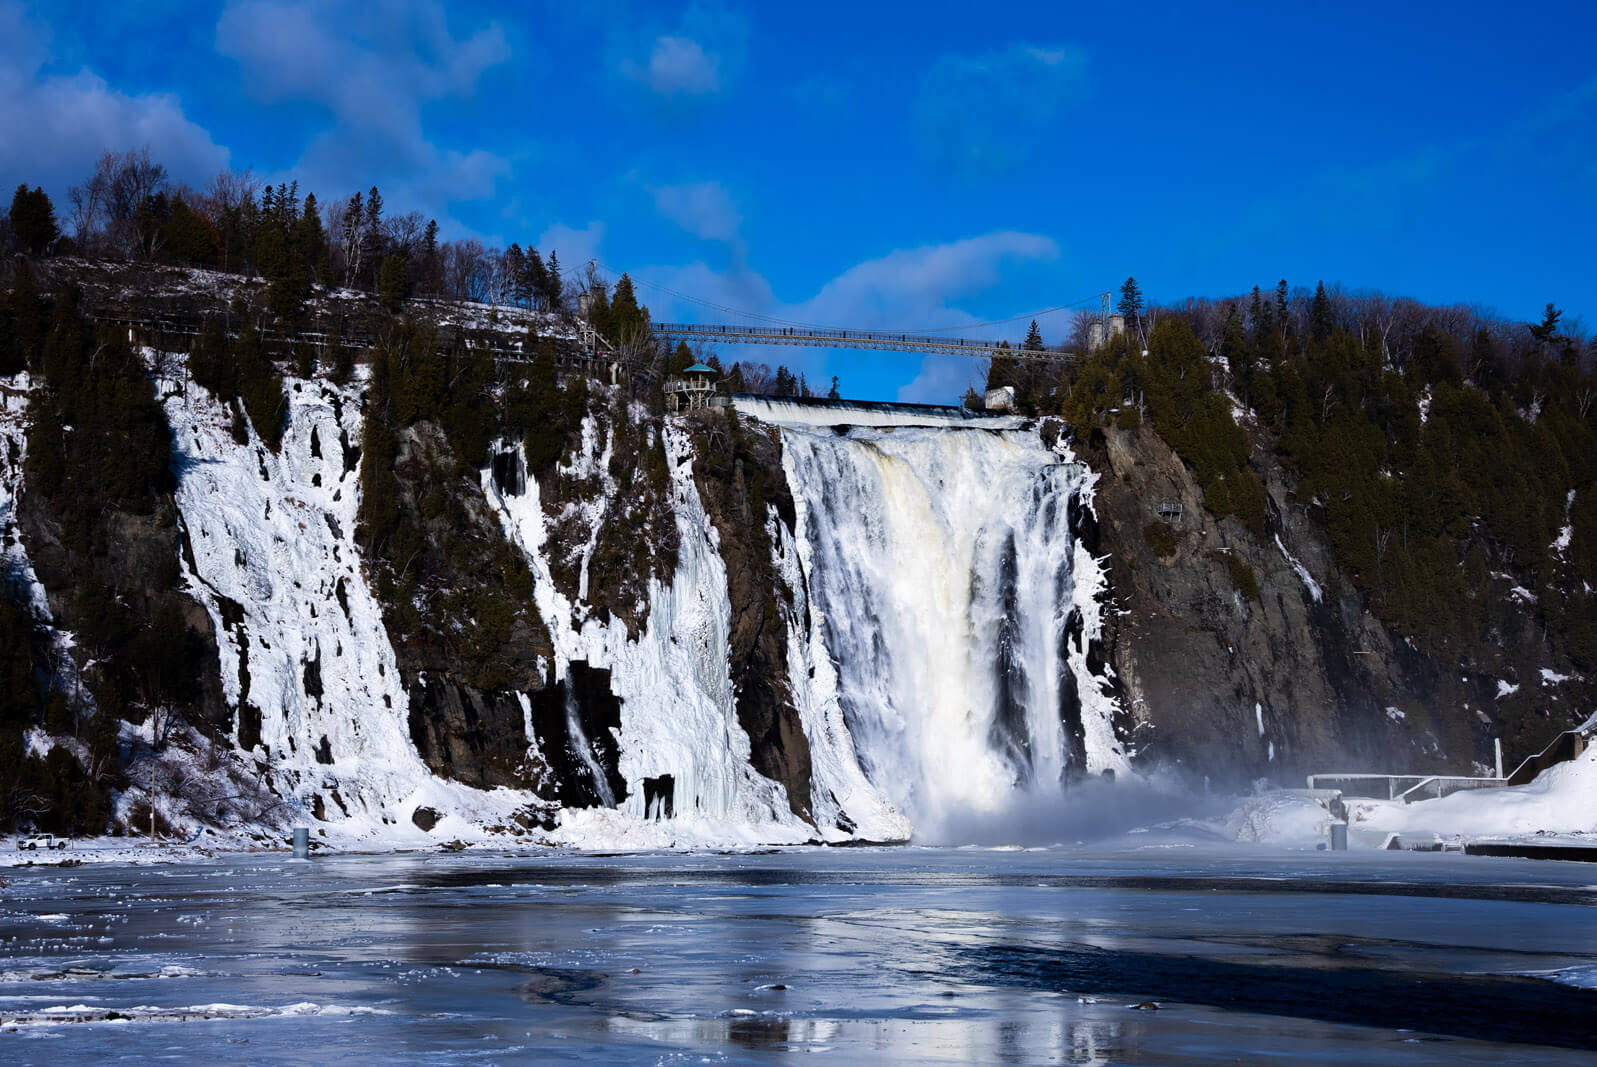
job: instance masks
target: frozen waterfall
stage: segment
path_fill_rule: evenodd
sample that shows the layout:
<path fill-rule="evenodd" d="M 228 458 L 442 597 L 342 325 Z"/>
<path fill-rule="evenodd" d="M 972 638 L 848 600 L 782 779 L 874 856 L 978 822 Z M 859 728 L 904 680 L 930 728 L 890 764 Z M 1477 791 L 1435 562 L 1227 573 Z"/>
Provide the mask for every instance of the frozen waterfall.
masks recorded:
<path fill-rule="evenodd" d="M 835 666 L 809 681 L 832 692 L 803 695 L 806 702 L 836 701 L 866 777 L 925 833 L 962 814 L 999 812 L 1038 793 L 1057 792 L 1068 778 L 1128 768 L 1111 720 L 1117 705 L 1089 663 L 1090 644 L 1098 635 L 1105 576 L 1098 561 L 1079 542 L 1072 519 L 1090 506 L 1093 476 L 1086 466 L 1045 446 L 1036 430 L 969 421 L 939 425 L 829 427 L 763 410 L 756 413 L 782 426 L 785 471 L 796 500 L 798 549 L 809 589 L 811 632 Z"/>

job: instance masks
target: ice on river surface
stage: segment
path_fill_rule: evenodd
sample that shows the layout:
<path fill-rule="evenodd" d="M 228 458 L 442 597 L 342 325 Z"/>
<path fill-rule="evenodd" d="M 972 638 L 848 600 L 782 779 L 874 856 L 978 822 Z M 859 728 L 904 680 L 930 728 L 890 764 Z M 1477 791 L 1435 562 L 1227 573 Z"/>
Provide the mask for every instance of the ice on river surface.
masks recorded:
<path fill-rule="evenodd" d="M 0 916 L 0 1055 L 9 1063 L 188 1061 L 226 1057 L 243 1062 L 454 1062 L 763 1063 L 795 1053 L 826 1053 L 833 1062 L 1060 1063 L 1581 1063 L 1596 1049 L 1597 889 L 1586 866 L 1411 853 L 1277 854 L 1167 841 L 1136 850 L 920 848 L 604 855 L 577 852 L 347 855 L 296 863 L 280 855 L 240 855 L 169 867 L 100 866 L 9 870 Z"/>

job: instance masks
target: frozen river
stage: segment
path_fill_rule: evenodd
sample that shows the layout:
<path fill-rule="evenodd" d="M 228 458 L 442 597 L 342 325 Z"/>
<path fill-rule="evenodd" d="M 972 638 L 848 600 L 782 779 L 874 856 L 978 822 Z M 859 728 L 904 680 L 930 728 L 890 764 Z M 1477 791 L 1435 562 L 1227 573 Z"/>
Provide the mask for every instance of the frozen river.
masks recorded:
<path fill-rule="evenodd" d="M 1211 1064 L 1241 1061 L 1392 1064 L 1592 1062 L 1597 1032 L 1597 872 L 1591 866 L 1403 853 L 1277 853 L 1183 849 L 1011 851 L 904 848 L 797 850 L 755 854 L 414 854 L 324 857 L 305 864 L 261 854 L 170 866 L 8 869 L 0 918 L 0 1062 L 51 1065 L 146 1061 L 458 1063 L 462 1062 L 759 1063 L 798 1053 L 823 1053 L 836 1062 Z"/>

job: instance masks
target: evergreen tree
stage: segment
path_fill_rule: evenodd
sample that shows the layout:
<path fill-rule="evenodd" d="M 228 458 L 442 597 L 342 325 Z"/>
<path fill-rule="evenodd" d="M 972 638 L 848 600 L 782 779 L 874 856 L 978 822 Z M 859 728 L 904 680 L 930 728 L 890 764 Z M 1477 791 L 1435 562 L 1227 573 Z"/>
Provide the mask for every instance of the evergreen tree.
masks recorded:
<path fill-rule="evenodd" d="M 607 288 L 605 283 L 591 276 L 586 290 L 587 306 L 586 316 L 589 323 L 600 336 L 610 340 L 612 332 L 610 308 Z"/>
<path fill-rule="evenodd" d="M 233 359 L 238 386 L 238 395 L 245 411 L 258 436 L 274 452 L 278 451 L 286 426 L 287 405 L 282 377 L 262 346 L 260 334 L 253 323 L 247 323 L 234 340 Z"/>
<path fill-rule="evenodd" d="M 363 219 L 361 223 L 360 238 L 362 249 L 361 262 L 368 265 L 374 280 L 381 280 L 374 277 L 379 274 L 378 267 L 382 260 L 385 252 L 382 225 L 383 201 L 376 186 L 373 186 L 367 195 Z"/>
<path fill-rule="evenodd" d="M 541 256 L 535 248 L 527 251 L 523 277 L 521 281 L 522 289 L 527 295 L 528 306 L 540 310 L 548 310 L 546 299 L 548 285 L 547 272 Z"/>
<path fill-rule="evenodd" d="M 1240 396 L 1245 406 L 1250 406 L 1256 365 L 1254 353 L 1247 340 L 1240 317 L 1234 304 L 1228 308 L 1222 332 L 1219 354 L 1230 369 L 1235 379 Z"/>
<path fill-rule="evenodd" d="M 695 361 L 693 354 L 685 340 L 678 342 L 668 363 L 667 372 L 672 375 L 681 375 L 688 367 L 693 365 Z"/>
<path fill-rule="evenodd" d="M 238 381 L 232 354 L 229 350 L 224 326 L 219 315 L 207 318 L 190 352 L 189 366 L 194 382 L 224 402 L 232 399 L 238 393 Z"/>
<path fill-rule="evenodd" d="M 293 238 L 295 253 L 302 263 L 308 266 L 314 266 L 325 254 L 326 237 L 318 203 L 314 194 L 307 194 L 303 204 L 303 208 L 294 231 Z"/>
<path fill-rule="evenodd" d="M 1029 351 L 1043 351 L 1045 348 L 1037 322 L 1034 318 L 1030 324 L 1027 335 L 1022 347 Z"/>
<path fill-rule="evenodd" d="M 839 388 L 839 380 L 837 376 L 833 376 L 831 380 L 831 386 L 826 397 L 831 400 L 841 400 Z"/>
<path fill-rule="evenodd" d="M 563 282 L 561 270 L 556 252 L 552 250 L 549 257 L 545 277 L 545 285 L 543 295 L 545 310 L 558 312 L 562 310 L 564 297 Z"/>
<path fill-rule="evenodd" d="M 13 371 L 23 369 L 15 363 L 33 364 L 39 358 L 48 323 L 44 306 L 38 294 L 32 268 L 25 259 L 17 263 L 13 287 L 9 295 L 10 335 L 14 350 L 12 357 Z"/>
<path fill-rule="evenodd" d="M 353 375 L 354 363 L 353 352 L 349 345 L 344 344 L 340 327 L 335 322 L 326 345 L 332 361 L 329 377 L 335 384 L 343 385 L 347 383 Z"/>
<path fill-rule="evenodd" d="M 628 274 L 624 272 L 617 282 L 610 300 L 608 324 L 611 342 L 620 345 L 633 345 L 649 332 L 649 321 L 647 309 L 639 305 L 636 299 L 633 284 Z"/>
<path fill-rule="evenodd" d="M 205 217 L 193 209 L 182 196 L 174 196 L 170 203 L 170 213 L 163 227 L 162 242 L 167 260 L 183 265 L 210 266 L 218 262 L 218 250 L 215 235 Z"/>
<path fill-rule="evenodd" d="M 429 221 L 424 232 L 418 287 L 422 294 L 429 297 L 437 297 L 441 289 L 441 259 L 438 238 L 438 225 L 435 219 Z"/>
<path fill-rule="evenodd" d="M 1251 330 L 1249 340 L 1252 364 L 1262 370 L 1273 370 L 1285 355 L 1277 323 L 1275 306 L 1264 300 L 1259 289 L 1256 285 L 1253 290 L 1250 305 Z"/>
<path fill-rule="evenodd" d="M 540 344 L 529 372 L 526 390 L 526 404 L 531 414 L 523 428 L 523 441 L 529 474 L 536 476 L 552 469 L 559 462 L 565 447 L 564 430 L 560 422 L 561 399 L 557 375 L 556 355 L 553 342 L 546 340 Z"/>
<path fill-rule="evenodd" d="M 1128 277 L 1121 287 L 1121 295 L 1116 308 L 1117 312 L 1123 316 L 1127 330 L 1138 337 L 1142 337 L 1142 315 L 1144 308 L 1144 298 L 1142 292 L 1133 277 Z"/>
<path fill-rule="evenodd" d="M 1558 332 L 1558 325 L 1563 313 L 1550 301 L 1545 308 L 1543 320 L 1538 324 L 1525 324 L 1544 356 L 1550 348 L 1555 347 L 1560 339 Z"/>
<path fill-rule="evenodd" d="M 365 216 L 364 200 L 361 193 L 357 192 L 352 195 L 345 208 L 340 235 L 345 257 L 345 287 L 356 287 L 364 265 L 363 261 L 365 246 L 364 236 Z"/>
<path fill-rule="evenodd" d="M 31 190 L 24 184 L 17 186 L 10 207 L 9 216 L 16 241 L 26 253 L 36 256 L 47 254 L 54 246 L 61 235 L 50 199 L 39 186 Z"/>
<path fill-rule="evenodd" d="M 380 301 L 392 311 L 397 311 L 403 304 L 409 294 L 409 277 L 406 256 L 396 252 L 385 257 L 382 262 L 379 279 L 378 293 Z"/>
<path fill-rule="evenodd" d="M 1329 340 L 1333 327 L 1333 317 L 1330 302 L 1322 280 L 1318 283 L 1314 297 L 1310 307 L 1310 336 L 1315 345 L 1322 346 Z"/>
<path fill-rule="evenodd" d="M 1019 365 L 1017 360 L 1012 357 L 1004 355 L 994 355 L 989 362 L 986 389 L 990 390 L 1007 386 L 1016 386 L 1019 381 Z M 1007 340 L 1001 340 L 995 348 L 1005 352 L 1011 350 Z"/>
<path fill-rule="evenodd" d="M 529 301 L 525 290 L 526 258 L 518 243 L 512 243 L 504 252 L 502 265 L 504 294 L 512 305 L 525 307 Z"/>

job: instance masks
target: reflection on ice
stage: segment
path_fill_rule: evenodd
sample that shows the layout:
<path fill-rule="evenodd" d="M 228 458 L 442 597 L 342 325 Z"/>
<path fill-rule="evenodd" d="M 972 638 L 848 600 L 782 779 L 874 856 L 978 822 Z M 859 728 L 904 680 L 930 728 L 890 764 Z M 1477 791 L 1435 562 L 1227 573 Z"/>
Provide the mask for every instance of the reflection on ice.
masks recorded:
<path fill-rule="evenodd" d="M 1576 1062 L 1597 1047 L 1596 889 L 1579 869 L 1440 854 L 1282 855 L 1209 847 L 1153 854 L 1123 849 L 799 849 L 758 854 L 339 855 L 296 866 L 240 856 L 153 872 L 119 865 L 11 873 L 0 918 L 0 1037 L 8 1063 L 214 1059 L 224 1041 L 246 1044 L 250 1061 L 348 1061 L 391 1049 L 395 1061 L 755 1062 L 794 1052 L 822 1052 L 847 1063 L 1212 1063 L 1254 1057 L 1310 1063 Z M 65 926 L 97 944 L 65 943 Z"/>

